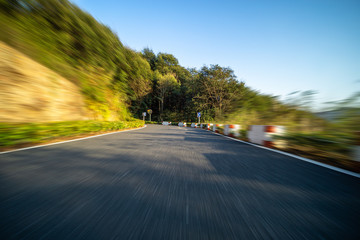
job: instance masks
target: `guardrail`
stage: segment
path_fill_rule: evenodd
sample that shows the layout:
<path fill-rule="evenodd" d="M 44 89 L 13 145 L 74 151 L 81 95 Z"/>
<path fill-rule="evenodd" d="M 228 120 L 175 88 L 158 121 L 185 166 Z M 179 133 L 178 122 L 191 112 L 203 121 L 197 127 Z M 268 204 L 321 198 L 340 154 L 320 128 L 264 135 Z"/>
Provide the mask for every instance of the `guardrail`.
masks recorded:
<path fill-rule="evenodd" d="M 262 145 L 266 147 L 280 147 L 284 146 L 284 141 L 276 139 L 275 136 L 279 136 L 284 135 L 286 129 L 282 126 L 272 125 L 251 125 L 249 128 L 248 134 L 248 138 L 250 142 Z"/>
<path fill-rule="evenodd" d="M 213 124 L 213 131 L 217 133 L 220 133 L 221 128 L 222 130 L 223 124 Z"/>
<path fill-rule="evenodd" d="M 298 133 L 287 133 L 285 126 L 271 125 L 250 125 L 247 129 L 243 129 L 241 125 L 235 124 L 204 123 L 200 124 L 196 123 L 187 124 L 181 121 L 179 124 L 174 123 L 173 125 L 184 127 L 200 128 L 243 140 L 270 148 L 279 148 L 283 149 L 288 148 L 293 149 L 296 145 L 310 147 L 319 151 L 328 151 L 333 152 L 336 154 L 349 154 L 350 159 L 360 162 L 360 132 L 357 131 L 354 144 L 354 138 L 350 139 L 346 142 L 335 139 L 320 136 L 306 136 L 306 134 Z"/>
<path fill-rule="evenodd" d="M 240 137 L 240 135 L 241 125 L 233 124 L 229 124 L 231 125 L 225 125 L 224 130 L 224 135 L 226 135 L 232 137 Z"/>
<path fill-rule="evenodd" d="M 271 125 L 250 125 L 248 132 L 248 137 L 244 140 L 261 145 L 272 148 L 273 147 L 282 147 L 285 145 L 285 141 L 276 138 L 275 136 L 279 136 L 285 134 L 285 127 L 281 126 Z M 241 125 L 235 124 L 227 124 L 225 125 L 221 124 L 205 123 L 201 124 L 193 123 L 192 122 L 191 127 L 196 128 L 200 128 L 208 130 L 225 135 L 231 137 L 238 138 L 242 137 L 241 130 Z"/>
<path fill-rule="evenodd" d="M 302 156 L 311 156 L 315 159 L 321 160 L 328 159 L 336 162 L 335 166 L 341 166 L 352 171 L 359 171 L 352 168 L 359 169 L 359 165 L 352 165 L 360 163 L 360 132 L 357 132 L 355 138 L 347 133 L 329 133 L 329 135 L 319 132 L 313 134 L 303 133 L 293 133 L 287 132 L 285 126 L 271 125 L 250 125 L 248 129 L 244 129 L 239 125 L 235 124 L 205 123 L 200 124 L 196 123 L 190 123 L 186 126 L 194 128 L 200 128 L 224 135 L 260 145 L 270 148 L 275 148 Z"/>
<path fill-rule="evenodd" d="M 181 127 L 189 126 L 193 128 L 199 128 L 211 131 L 225 135 L 231 137 L 240 138 L 249 142 L 272 148 L 273 147 L 281 148 L 285 147 L 287 139 L 290 135 L 286 135 L 286 130 L 284 126 L 274 125 L 249 125 L 248 130 L 242 129 L 241 125 L 235 124 L 226 124 L 204 123 L 200 124 L 192 122 L 190 126 L 183 122 L 179 122 L 177 125 Z M 307 137 L 312 141 L 320 141 L 327 144 L 336 144 L 339 143 L 334 141 L 313 137 Z M 360 155 L 360 148 L 359 150 L 355 150 L 356 156 Z M 304 135 L 302 138 L 306 138 Z"/>

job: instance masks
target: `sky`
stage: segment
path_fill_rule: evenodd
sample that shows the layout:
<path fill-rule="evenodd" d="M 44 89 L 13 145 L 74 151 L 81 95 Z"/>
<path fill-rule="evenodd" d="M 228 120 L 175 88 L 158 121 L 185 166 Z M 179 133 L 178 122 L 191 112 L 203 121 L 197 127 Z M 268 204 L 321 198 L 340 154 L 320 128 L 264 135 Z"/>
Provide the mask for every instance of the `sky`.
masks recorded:
<path fill-rule="evenodd" d="M 75 4 L 92 15 L 99 21 L 108 26 L 118 35 L 123 44 L 139 52 L 146 47 L 152 49 L 155 53 L 162 52 L 173 54 L 182 66 L 199 69 L 205 65 L 216 64 L 233 69 L 239 81 L 244 81 L 246 85 L 262 93 L 278 96 L 284 100 L 288 94 L 297 91 L 313 90 L 317 92 L 314 99 L 314 109 L 325 107 L 324 102 L 341 100 L 347 98 L 354 93 L 360 91 L 360 0 L 220 0 L 183 0 L 179 1 L 171 0 L 72 0 Z"/>

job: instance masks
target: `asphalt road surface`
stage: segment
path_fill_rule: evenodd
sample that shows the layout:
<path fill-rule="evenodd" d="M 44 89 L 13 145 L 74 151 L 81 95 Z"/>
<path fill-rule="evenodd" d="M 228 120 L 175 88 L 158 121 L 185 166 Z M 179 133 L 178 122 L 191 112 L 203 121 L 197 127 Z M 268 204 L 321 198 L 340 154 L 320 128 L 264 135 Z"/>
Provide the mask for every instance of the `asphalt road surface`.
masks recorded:
<path fill-rule="evenodd" d="M 145 129 L 114 134 L 100 137 L 0 155 L 0 239 L 224 239 L 360 239 L 360 179 L 270 151 L 227 139 L 204 130 L 169 126 L 149 126 Z"/>

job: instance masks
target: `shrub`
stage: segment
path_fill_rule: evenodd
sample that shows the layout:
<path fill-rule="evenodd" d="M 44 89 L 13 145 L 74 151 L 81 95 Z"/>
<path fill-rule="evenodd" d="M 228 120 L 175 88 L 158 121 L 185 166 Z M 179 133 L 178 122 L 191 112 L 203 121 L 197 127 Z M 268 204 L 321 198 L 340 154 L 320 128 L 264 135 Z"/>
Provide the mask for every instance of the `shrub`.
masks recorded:
<path fill-rule="evenodd" d="M 18 145 L 20 144 L 37 143 L 56 138 L 74 136 L 82 134 L 121 130 L 121 129 L 136 128 L 140 127 L 144 125 L 143 121 L 134 119 L 129 121 L 76 121 L 57 122 L 49 123 L 26 123 L 20 124 L 0 123 L 0 147 Z"/>

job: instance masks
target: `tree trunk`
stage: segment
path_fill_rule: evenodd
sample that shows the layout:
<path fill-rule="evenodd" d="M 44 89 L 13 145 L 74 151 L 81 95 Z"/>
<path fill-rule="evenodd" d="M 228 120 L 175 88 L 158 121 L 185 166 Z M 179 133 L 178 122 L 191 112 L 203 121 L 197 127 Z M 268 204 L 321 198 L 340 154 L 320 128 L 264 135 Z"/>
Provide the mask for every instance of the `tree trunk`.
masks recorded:
<path fill-rule="evenodd" d="M 160 98 L 158 102 L 159 116 L 159 120 L 162 121 L 161 116 L 161 111 Z"/>
<path fill-rule="evenodd" d="M 161 115 L 160 113 L 161 117 L 161 122 L 163 119 L 163 115 L 164 101 L 164 96 L 161 100 Z"/>

